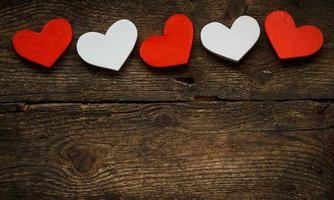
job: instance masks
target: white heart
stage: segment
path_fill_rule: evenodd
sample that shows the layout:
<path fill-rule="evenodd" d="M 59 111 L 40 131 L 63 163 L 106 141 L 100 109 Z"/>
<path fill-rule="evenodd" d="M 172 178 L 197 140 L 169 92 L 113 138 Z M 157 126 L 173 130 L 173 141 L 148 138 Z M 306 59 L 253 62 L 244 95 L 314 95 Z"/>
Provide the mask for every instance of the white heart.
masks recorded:
<path fill-rule="evenodd" d="M 222 24 L 217 22 L 213 22 L 208 24 L 202 29 L 201 34 L 201 41 L 203 45 L 206 49 L 212 53 L 230 60 L 235 62 L 239 62 L 254 45 L 257 41 L 260 35 L 260 28 L 258 22 L 253 18 L 249 16 L 241 16 L 235 21 L 230 29 Z"/>
<path fill-rule="evenodd" d="M 137 40 L 138 34 L 136 27 L 131 21 L 124 19 L 116 22 L 109 28 L 105 35 L 100 33 L 94 32 L 89 32 L 82 35 L 79 39 L 77 43 L 77 50 L 80 57 L 86 62 L 92 65 L 104 68 L 118 71 L 126 61 L 133 49 Z"/>

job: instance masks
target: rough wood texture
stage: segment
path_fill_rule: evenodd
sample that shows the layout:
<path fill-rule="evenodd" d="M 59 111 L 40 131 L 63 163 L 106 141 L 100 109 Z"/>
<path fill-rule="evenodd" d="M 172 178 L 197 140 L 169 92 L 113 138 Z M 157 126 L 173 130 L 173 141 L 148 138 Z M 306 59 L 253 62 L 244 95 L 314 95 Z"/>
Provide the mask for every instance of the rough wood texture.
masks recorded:
<path fill-rule="evenodd" d="M 293 102 L 233 102 L 229 103 L 209 102 L 137 104 L 58 104 L 28 105 L 6 104 L 2 105 L 0 119 L 2 123 L 0 139 L 1 143 L 0 190 L 3 198 L 36 197 L 72 198 L 77 197 L 98 199 L 137 198 L 149 199 L 174 198 L 260 199 L 333 199 L 334 161 L 334 108 L 332 104 L 324 110 L 325 103 L 317 103 L 309 101 L 295 101 Z"/>
<path fill-rule="evenodd" d="M 166 0 L 106 1 L 101 0 L 65 1 L 35 1 L 1 0 L 0 6 L 0 199 L 172 199 L 283 200 L 334 200 L 334 104 L 334 59 L 333 55 L 334 41 L 334 1 L 320 0 L 274 0 L 270 1 L 250 0 Z M 263 31 L 259 41 L 241 63 L 235 64 L 210 54 L 200 45 L 199 36 L 200 29 L 209 22 L 218 20 L 229 25 L 242 14 L 253 15 L 263 26 L 263 20 L 267 13 L 276 9 L 284 9 L 292 13 L 298 24 L 314 24 L 322 29 L 325 37 L 325 46 L 318 54 L 310 58 L 291 62 L 279 62 Z M 89 31 L 105 32 L 112 23 L 123 18 L 128 18 L 136 24 L 139 32 L 139 39 L 134 52 L 119 74 L 87 65 L 77 55 L 75 44 L 80 35 Z M 196 33 L 190 64 L 183 68 L 162 70 L 147 68 L 139 58 L 138 51 L 139 43 L 152 34 L 160 34 L 165 20 L 174 13 L 186 13 L 193 21 Z M 46 21 L 56 17 L 65 17 L 72 23 L 75 37 L 70 47 L 52 70 L 41 69 L 17 56 L 12 47 L 11 38 L 16 31 L 26 27 L 38 31 Z"/>
<path fill-rule="evenodd" d="M 191 100 L 198 96 L 215 96 L 223 99 L 242 100 L 273 100 L 334 98 L 334 59 L 333 55 L 334 25 L 332 18 L 334 14 L 334 2 L 326 0 L 312 1 L 295 1 L 291 0 L 279 1 L 242 0 L 166 1 L 104 1 L 100 0 L 94 1 L 17 1 L 1 1 L 0 14 L 0 28 L 0 60 L 1 68 L 0 83 L 3 88 L 0 92 L 0 102 L 26 101 L 35 102 L 104 101 L 160 101 Z M 229 25 L 240 15 L 245 14 L 255 17 L 262 27 L 264 18 L 269 12 L 276 9 L 285 9 L 293 14 L 298 24 L 315 24 L 323 30 L 326 42 L 324 47 L 316 56 L 299 61 L 281 63 L 270 45 L 263 31 L 260 39 L 255 47 L 240 64 L 235 64 L 210 54 L 200 45 L 199 34 L 202 27 L 209 22 L 218 20 Z M 122 18 L 128 18 L 136 24 L 139 32 L 139 39 L 133 54 L 120 73 L 116 73 L 92 67 L 82 61 L 75 50 L 75 43 L 80 35 L 89 31 L 105 32 L 111 24 Z M 144 65 L 138 55 L 139 43 L 152 34 L 161 34 L 164 22 L 174 13 L 185 13 L 193 20 L 195 31 L 195 41 L 190 64 L 183 68 L 177 69 L 159 70 L 151 69 Z M 11 42 L 11 38 L 18 29 L 29 28 L 37 31 L 49 20 L 56 17 L 65 17 L 72 23 L 75 36 L 70 47 L 52 71 L 40 69 L 18 57 L 14 52 Z"/>

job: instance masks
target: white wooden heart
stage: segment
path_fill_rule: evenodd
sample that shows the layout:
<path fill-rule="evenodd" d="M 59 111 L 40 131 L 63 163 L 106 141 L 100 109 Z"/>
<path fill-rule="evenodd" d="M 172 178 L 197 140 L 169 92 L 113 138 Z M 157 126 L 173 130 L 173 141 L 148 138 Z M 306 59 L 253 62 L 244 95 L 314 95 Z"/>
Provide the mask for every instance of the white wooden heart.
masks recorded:
<path fill-rule="evenodd" d="M 135 45 L 138 35 L 137 29 L 135 25 L 129 20 L 124 19 L 116 22 L 109 28 L 105 35 L 100 33 L 94 32 L 89 32 L 82 35 L 79 39 L 77 43 L 77 50 L 80 57 L 86 62 L 90 64 L 95 66 L 118 71 L 126 61 L 133 49 Z"/>
<path fill-rule="evenodd" d="M 201 41 L 204 47 L 209 51 L 217 55 L 225 58 L 234 62 L 239 62 L 256 43 L 260 35 L 260 28 L 258 22 L 253 18 L 249 16 L 241 16 L 235 21 L 230 29 L 222 24 L 217 22 L 213 22 L 208 24 L 202 29 L 201 34 Z"/>

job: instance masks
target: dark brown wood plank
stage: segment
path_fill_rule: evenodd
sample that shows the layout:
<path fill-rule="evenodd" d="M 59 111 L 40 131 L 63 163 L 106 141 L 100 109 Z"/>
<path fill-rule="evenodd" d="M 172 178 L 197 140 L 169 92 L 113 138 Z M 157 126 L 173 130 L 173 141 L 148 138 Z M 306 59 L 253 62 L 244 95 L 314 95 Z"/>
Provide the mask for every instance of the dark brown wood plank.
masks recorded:
<path fill-rule="evenodd" d="M 334 104 L 309 101 L 289 101 L 285 102 L 212 102 L 131 104 L 0 104 L 0 199 L 62 199 L 66 198 L 87 199 L 225 199 L 315 200 L 330 200 L 334 198 Z"/>
<path fill-rule="evenodd" d="M 334 59 L 333 54 L 334 26 L 332 18 L 334 10 L 334 1 L 321 0 L 317 1 L 305 0 L 301 1 L 289 0 L 262 1 L 258 0 L 214 0 L 192 1 L 188 0 L 174 1 L 161 0 L 157 1 L 104 1 L 100 0 L 94 1 L 9 1 L 0 1 L 0 48 L 0 102 L 35 102 L 134 101 L 188 101 L 198 97 L 208 96 L 231 100 L 275 100 L 298 99 L 334 99 Z M 276 9 L 284 9 L 290 11 L 294 16 L 299 25 L 306 24 L 315 24 L 321 28 L 325 36 L 325 46 L 317 55 L 310 58 L 291 62 L 280 62 L 271 47 L 263 31 L 259 42 L 246 58 L 240 64 L 235 64 L 216 57 L 206 52 L 200 44 L 199 37 L 200 29 L 207 23 L 213 21 L 220 21 L 230 25 L 239 15 L 246 14 L 256 17 L 262 26 L 264 18 L 269 12 Z M 76 42 L 79 36 L 88 31 L 96 31 L 103 32 L 114 22 L 123 18 L 128 18 L 135 23 L 139 31 L 139 40 L 134 52 L 120 73 L 112 72 L 88 66 L 78 56 L 75 47 Z M 138 48 L 143 39 L 153 34 L 160 34 L 165 20 L 174 13 L 184 13 L 190 16 L 196 29 L 194 46 L 190 64 L 183 68 L 162 70 L 151 69 L 144 65 L 138 56 Z M 43 70 L 17 56 L 12 48 L 11 39 L 16 31 L 26 27 L 38 31 L 44 23 L 55 17 L 65 17 L 72 23 L 75 34 L 72 44 L 57 64 L 52 70 Z"/>

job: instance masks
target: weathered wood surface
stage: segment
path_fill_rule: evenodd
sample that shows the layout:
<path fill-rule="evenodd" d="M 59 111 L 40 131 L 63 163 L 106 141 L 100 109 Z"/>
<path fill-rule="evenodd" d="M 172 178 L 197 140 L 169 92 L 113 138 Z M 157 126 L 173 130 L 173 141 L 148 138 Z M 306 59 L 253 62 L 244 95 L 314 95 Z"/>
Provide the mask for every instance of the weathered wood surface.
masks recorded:
<path fill-rule="evenodd" d="M 242 100 L 273 100 L 334 98 L 334 41 L 334 25 L 332 17 L 334 13 L 334 2 L 326 0 L 308 1 L 287 0 L 283 1 L 241 0 L 161 1 L 69 1 L 65 0 L 57 1 L 17 1 L 10 0 L 1 2 L 0 15 L 0 60 L 1 68 L 0 83 L 2 87 L 0 94 L 0 102 L 19 102 L 23 101 L 36 102 L 106 101 L 188 101 L 200 96 L 215 96 L 223 99 Z M 207 23 L 218 20 L 229 25 L 240 15 L 245 14 L 255 17 L 262 26 L 265 16 L 271 11 L 277 9 L 286 9 L 292 13 L 299 25 L 306 24 L 315 24 L 323 30 L 326 42 L 324 47 L 317 55 L 305 60 L 281 63 L 272 49 L 263 31 L 259 42 L 246 58 L 239 64 L 235 64 L 210 54 L 200 45 L 199 36 L 200 29 Z M 90 31 L 105 32 L 111 24 L 122 18 L 128 18 L 136 24 L 139 32 L 139 39 L 133 54 L 120 73 L 116 73 L 92 67 L 82 61 L 77 54 L 75 47 L 76 41 L 81 34 Z M 190 64 L 180 69 L 154 70 L 145 66 L 138 56 L 138 48 L 143 39 L 153 34 L 161 34 L 164 23 L 168 17 L 175 13 L 185 13 L 192 19 L 196 30 L 194 46 Z M 65 53 L 53 70 L 42 70 L 18 57 L 14 52 L 11 42 L 11 38 L 16 31 L 24 28 L 28 28 L 38 31 L 45 22 L 56 17 L 65 17 L 72 23 L 75 36 L 71 46 Z"/>
<path fill-rule="evenodd" d="M 34 105 L 14 104 L 2 105 L 0 118 L 1 124 L 0 147 L 2 164 L 0 168 L 0 197 L 7 198 L 29 197 L 34 198 L 38 195 L 49 198 L 103 198 L 107 199 L 130 198 L 156 199 L 165 198 L 198 198 L 237 199 L 333 199 L 334 163 L 334 105 L 324 108 L 327 103 L 317 103 L 310 101 L 294 101 L 290 102 L 202 102 L 180 103 L 126 104 L 41 104 Z"/>
<path fill-rule="evenodd" d="M 83 1 L 35 1 L 1 0 L 0 6 L 0 199 L 208 199 L 255 200 L 334 200 L 334 194 L 334 73 L 334 25 L 332 17 L 334 13 L 334 1 L 290 0 L 261 1 L 257 0 L 163 0 L 109 1 L 105 0 Z M 218 20 L 230 25 L 238 16 L 245 14 L 254 16 L 262 26 L 265 15 L 276 9 L 285 9 L 292 13 L 299 25 L 314 24 L 322 28 L 325 38 L 325 46 L 318 54 L 310 58 L 291 62 L 280 62 L 271 47 L 263 31 L 259 41 L 249 55 L 238 65 L 213 56 L 200 46 L 199 31 L 206 23 Z M 191 17 L 196 29 L 194 46 L 190 64 L 183 68 L 162 70 L 149 69 L 138 57 L 138 48 L 141 41 L 151 34 L 160 34 L 165 20 L 174 13 L 185 13 Z M 139 39 L 134 52 L 122 70 L 118 73 L 92 67 L 84 63 L 77 54 L 75 44 L 80 35 L 88 31 L 104 32 L 112 23 L 123 18 L 128 18 L 136 24 L 139 32 Z M 45 22 L 56 17 L 68 18 L 74 27 L 74 38 L 70 47 L 52 70 L 41 69 L 17 56 L 12 47 L 11 38 L 16 31 L 27 27 L 37 31 Z"/>

